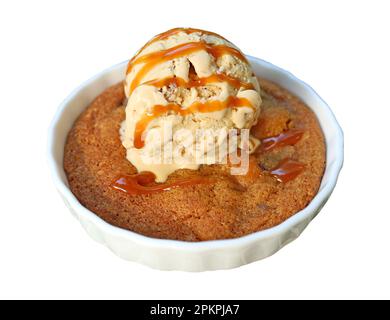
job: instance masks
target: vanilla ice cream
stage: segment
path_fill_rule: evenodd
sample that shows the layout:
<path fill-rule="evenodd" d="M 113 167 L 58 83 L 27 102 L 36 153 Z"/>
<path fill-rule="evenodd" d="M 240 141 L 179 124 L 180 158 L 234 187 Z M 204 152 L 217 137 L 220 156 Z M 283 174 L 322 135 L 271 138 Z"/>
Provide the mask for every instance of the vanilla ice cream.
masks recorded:
<path fill-rule="evenodd" d="M 197 170 L 200 165 L 219 163 L 225 158 L 228 151 L 225 146 L 229 136 L 229 129 L 236 129 L 238 133 L 244 129 L 250 129 L 257 121 L 260 110 L 261 101 L 259 84 L 248 62 L 238 48 L 222 37 L 213 33 L 194 29 L 185 29 L 177 28 L 157 36 L 150 41 L 130 60 L 125 81 L 125 92 L 127 97 L 126 118 L 123 128 L 122 141 L 127 151 L 127 159 L 140 171 L 149 171 L 155 174 L 157 182 L 164 182 L 172 172 L 183 168 Z M 253 151 L 258 145 L 258 141 L 250 136 L 249 151 Z"/>

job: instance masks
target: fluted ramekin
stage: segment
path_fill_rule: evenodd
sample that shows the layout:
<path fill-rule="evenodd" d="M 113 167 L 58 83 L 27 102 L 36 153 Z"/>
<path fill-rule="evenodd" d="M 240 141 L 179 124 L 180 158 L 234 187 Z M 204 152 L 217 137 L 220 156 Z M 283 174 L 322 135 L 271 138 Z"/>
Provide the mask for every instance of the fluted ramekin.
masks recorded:
<path fill-rule="evenodd" d="M 105 245 L 121 258 L 141 263 L 157 269 L 168 270 L 201 271 L 234 268 L 270 256 L 287 244 L 298 237 L 308 224 L 318 213 L 325 204 L 336 184 L 338 176 L 343 164 L 343 132 L 330 108 L 313 89 L 290 73 L 280 68 L 258 58 L 247 56 L 256 74 L 280 85 L 299 97 L 311 108 L 318 118 L 325 137 L 327 150 L 326 161 L 326 167 L 319 191 L 307 207 L 277 226 L 242 237 L 234 239 L 197 242 L 189 242 L 150 238 L 109 224 L 80 204 L 69 188 L 66 176 L 63 167 L 63 159 L 64 147 L 67 135 L 77 117 L 104 89 L 122 80 L 125 73 L 126 61 L 114 66 L 102 72 L 85 82 L 72 92 L 61 104 L 50 126 L 48 140 L 48 159 L 49 165 L 55 185 L 69 209 L 92 238 Z"/>

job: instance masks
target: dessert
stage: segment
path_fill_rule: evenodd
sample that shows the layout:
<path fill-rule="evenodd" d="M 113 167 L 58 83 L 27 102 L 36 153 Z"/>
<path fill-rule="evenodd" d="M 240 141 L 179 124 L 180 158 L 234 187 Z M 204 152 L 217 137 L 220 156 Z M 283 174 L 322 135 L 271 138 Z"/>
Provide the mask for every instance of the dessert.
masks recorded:
<path fill-rule="evenodd" d="M 228 41 L 212 33 L 194 29 L 173 29 L 154 38 L 130 61 L 125 81 L 107 89 L 92 102 L 76 121 L 67 138 L 64 157 L 64 166 L 71 190 L 83 205 L 111 224 L 152 237 L 193 241 L 234 238 L 277 225 L 306 206 L 317 193 L 325 165 L 325 148 L 323 134 L 314 114 L 302 101 L 274 83 L 255 77 L 243 54 Z M 239 133 L 235 143 L 230 144 L 230 130 Z M 167 148 L 180 151 L 172 153 L 168 162 L 165 156 Z M 231 157 L 230 145 L 237 148 L 237 157 Z M 245 168 L 238 175 L 231 170 L 237 167 Z M 215 143 L 211 146 L 206 142 L 210 135 Z M 209 150 L 214 150 L 217 156 L 211 158 Z"/>

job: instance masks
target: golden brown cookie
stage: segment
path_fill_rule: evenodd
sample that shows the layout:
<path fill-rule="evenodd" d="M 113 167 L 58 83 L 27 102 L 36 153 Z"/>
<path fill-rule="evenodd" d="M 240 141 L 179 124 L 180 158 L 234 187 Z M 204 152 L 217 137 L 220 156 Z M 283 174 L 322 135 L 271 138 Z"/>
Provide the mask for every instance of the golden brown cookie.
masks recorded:
<path fill-rule="evenodd" d="M 267 150 L 260 147 L 258 152 L 250 156 L 250 170 L 246 176 L 231 176 L 228 165 L 202 166 L 199 171 L 179 170 L 170 175 L 168 183 L 177 179 L 204 176 L 213 177 L 213 183 L 190 185 L 164 192 L 142 195 L 130 195 L 111 188 L 111 184 L 118 176 L 137 173 L 135 169 L 127 159 L 119 135 L 120 124 L 125 118 L 123 103 L 124 98 L 123 83 L 118 84 L 107 89 L 91 103 L 76 121 L 67 138 L 64 157 L 64 166 L 71 190 L 83 205 L 111 224 L 151 237 L 192 241 L 233 238 L 241 236 L 277 225 L 305 207 L 317 193 L 325 166 L 325 146 L 323 134 L 315 115 L 304 103 L 284 89 L 266 80 L 260 80 L 263 102 L 259 122 L 252 130 L 252 134 L 262 139 L 298 129 L 303 134 L 294 145 L 283 145 Z M 284 183 L 277 180 L 271 173 L 286 158 L 304 165 L 303 170 L 293 179 Z"/>

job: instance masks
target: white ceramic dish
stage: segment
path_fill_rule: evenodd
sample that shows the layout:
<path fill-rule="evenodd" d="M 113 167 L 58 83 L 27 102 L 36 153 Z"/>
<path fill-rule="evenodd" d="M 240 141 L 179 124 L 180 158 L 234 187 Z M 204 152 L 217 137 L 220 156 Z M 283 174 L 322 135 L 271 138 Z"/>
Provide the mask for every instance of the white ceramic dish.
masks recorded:
<path fill-rule="evenodd" d="M 319 191 L 315 197 L 307 207 L 279 225 L 272 228 L 235 239 L 199 242 L 195 243 L 151 238 L 110 225 L 80 204 L 69 188 L 63 168 L 63 154 L 65 141 L 68 133 L 78 115 L 88 106 L 93 99 L 109 86 L 123 80 L 126 62 L 114 66 L 100 73 L 84 83 L 69 95 L 61 104 L 53 120 L 49 131 L 48 146 L 48 161 L 55 185 L 70 210 L 91 237 L 97 241 L 105 245 L 121 258 L 141 263 L 157 269 L 168 270 L 200 271 L 233 268 L 267 257 L 271 255 L 299 236 L 308 224 L 317 214 L 326 202 L 334 188 L 343 163 L 343 133 L 332 112 L 328 106 L 311 87 L 298 79 L 290 73 L 258 58 L 248 57 L 256 74 L 280 85 L 302 99 L 317 115 L 325 136 L 327 149 L 326 168 Z"/>

